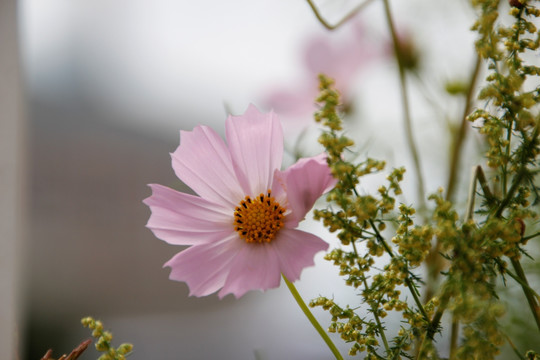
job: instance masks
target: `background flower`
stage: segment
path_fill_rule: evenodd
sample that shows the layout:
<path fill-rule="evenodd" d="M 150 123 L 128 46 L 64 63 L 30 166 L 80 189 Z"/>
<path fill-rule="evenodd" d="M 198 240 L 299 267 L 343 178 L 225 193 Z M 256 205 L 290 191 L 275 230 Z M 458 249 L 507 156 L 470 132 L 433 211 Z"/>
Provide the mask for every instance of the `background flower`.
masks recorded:
<path fill-rule="evenodd" d="M 357 73 L 375 59 L 389 56 L 378 44 L 369 37 L 367 29 L 359 20 L 355 20 L 332 32 L 326 31 L 313 36 L 306 42 L 302 50 L 303 69 L 305 70 L 298 79 L 291 79 L 292 86 L 284 85 L 277 86 L 268 92 L 263 101 L 265 105 L 279 113 L 285 119 L 284 124 L 286 130 L 297 131 L 308 126 L 313 114 L 316 110 L 315 99 L 318 93 L 318 74 L 323 73 L 329 76 L 335 80 L 336 87 L 341 93 L 345 107 L 351 106 L 352 92 Z"/>

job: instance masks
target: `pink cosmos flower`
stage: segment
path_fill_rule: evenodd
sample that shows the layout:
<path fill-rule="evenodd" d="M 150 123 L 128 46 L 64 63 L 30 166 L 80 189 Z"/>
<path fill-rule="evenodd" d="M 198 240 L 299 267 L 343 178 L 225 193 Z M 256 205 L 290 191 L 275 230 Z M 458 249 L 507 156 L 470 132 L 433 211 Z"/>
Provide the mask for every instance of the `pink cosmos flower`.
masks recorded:
<path fill-rule="evenodd" d="M 164 265 L 171 268 L 170 279 L 187 282 L 191 296 L 205 296 L 218 291 L 220 299 L 231 292 L 237 299 L 250 290 L 263 290 L 278 287 L 282 273 L 291 281 L 299 279 L 302 269 L 314 264 L 313 257 L 317 252 L 327 249 L 328 244 L 315 235 L 295 229 L 319 197 L 334 186 L 336 181 L 332 176 L 324 154 L 300 160 L 284 171 L 280 170 L 283 151 L 283 136 L 280 122 L 274 113 L 262 114 L 252 104 L 242 116 L 228 116 L 226 123 L 227 146 L 215 131 L 205 126 L 197 126 L 192 132 L 180 131 L 180 147 L 172 154 L 172 166 L 177 176 L 200 196 L 178 192 L 161 185 L 151 184 L 152 195 L 143 201 L 152 210 L 147 226 L 157 237 L 171 244 L 191 246 L 177 254 Z"/>

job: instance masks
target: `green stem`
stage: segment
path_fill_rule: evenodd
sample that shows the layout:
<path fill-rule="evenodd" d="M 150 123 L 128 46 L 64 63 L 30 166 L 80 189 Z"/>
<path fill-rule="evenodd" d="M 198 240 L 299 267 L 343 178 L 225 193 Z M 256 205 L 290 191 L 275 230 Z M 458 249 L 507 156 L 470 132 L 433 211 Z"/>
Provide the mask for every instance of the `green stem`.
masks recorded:
<path fill-rule="evenodd" d="M 528 282 L 522 267 L 519 260 L 512 258 L 511 261 L 517 276 L 519 277 L 524 284 L 521 285 L 536 323 L 539 330 L 540 330 L 540 308 L 533 293 L 530 289 Z"/>
<path fill-rule="evenodd" d="M 310 322 L 314 327 L 325 342 L 337 360 L 343 360 L 343 358 L 332 341 L 313 315 L 293 284 L 288 280 L 284 274 L 281 274 L 288 288 L 296 301 Z"/>
<path fill-rule="evenodd" d="M 451 333 L 450 350 L 449 359 L 451 360 L 456 358 L 457 344 L 458 337 L 459 333 L 459 322 L 455 317 L 453 314 L 451 328 Z"/>
<path fill-rule="evenodd" d="M 512 132 L 512 123 L 508 125 L 507 132 L 506 143 L 507 143 L 505 151 L 504 163 L 502 165 L 502 186 L 503 196 L 506 196 L 507 192 L 507 175 L 508 173 L 507 168 L 507 164 L 509 160 L 510 162 L 510 151 Z"/>
<path fill-rule="evenodd" d="M 394 26 L 391 12 L 388 0 L 383 0 L 385 15 L 391 35 L 399 71 L 400 87 L 405 128 L 406 137 L 412 157 L 417 179 L 417 186 L 419 205 L 419 210 L 425 210 L 426 207 L 424 198 L 425 194 L 424 183 L 421 168 L 420 160 L 412 128 L 412 122 L 410 114 L 409 103 L 406 81 L 405 71 L 398 37 Z"/>
<path fill-rule="evenodd" d="M 522 165 L 513 179 L 513 183 L 503 199 L 501 201 L 494 215 L 497 218 L 501 218 L 502 214 L 511 201 L 515 193 L 518 189 L 526 175 L 527 171 L 526 165 Z"/>
<path fill-rule="evenodd" d="M 527 287 L 527 288 L 536 299 L 538 300 L 540 299 L 540 295 L 533 289 L 529 286 L 527 282 L 522 280 L 520 277 L 513 273 L 508 269 L 504 267 L 501 260 L 497 258 L 496 257 L 495 261 L 500 267 L 504 269 L 505 270 L 500 270 L 501 274 L 505 274 L 509 276 L 513 279 L 520 285 L 523 287 Z"/>
<path fill-rule="evenodd" d="M 511 340 L 511 339 L 507 334 L 503 333 L 503 334 L 508 342 L 510 346 L 518 358 L 522 360 L 525 360 L 525 358 L 517 348 Z"/>
<path fill-rule="evenodd" d="M 472 170 L 472 175 L 469 186 L 468 199 L 464 220 L 465 224 L 473 219 L 476 191 L 476 184 L 479 183 L 482 189 L 486 202 L 490 205 L 495 204 L 494 196 L 493 196 L 486 179 L 485 175 L 481 166 L 475 166 Z"/>
<path fill-rule="evenodd" d="M 466 136 L 468 122 L 467 117 L 471 111 L 473 96 L 481 65 L 481 57 L 477 55 L 474 69 L 470 79 L 461 121 L 460 127 L 454 135 L 452 150 L 447 188 L 446 199 L 451 201 L 454 193 L 461 155 L 463 141 Z"/>
<path fill-rule="evenodd" d="M 406 279 L 405 277 L 405 282 L 409 289 L 412 295 L 414 300 L 420 311 L 424 319 L 427 323 L 430 323 L 430 320 L 420 300 L 418 293 L 418 291 L 408 276 Z"/>
<path fill-rule="evenodd" d="M 455 191 L 463 146 L 463 141 L 466 136 L 468 125 L 467 117 L 471 111 L 473 100 L 473 96 L 481 66 L 481 57 L 477 55 L 474 69 L 471 76 L 463 110 L 461 122 L 459 129 L 454 135 L 453 140 L 452 151 L 450 159 L 449 174 L 447 185 L 446 200 L 452 201 L 453 195 Z M 429 269 L 425 291 L 425 301 L 428 301 L 433 296 L 435 287 L 440 273 L 443 267 L 443 263 L 441 257 L 439 256 L 441 245 L 437 239 L 435 245 L 426 260 L 426 265 Z M 482 170 L 480 168 L 477 172 Z"/>
<path fill-rule="evenodd" d="M 527 236 L 522 239 L 525 241 L 527 241 L 535 237 L 540 236 L 540 232 L 537 232 L 537 233 Z"/>
<path fill-rule="evenodd" d="M 430 319 L 421 302 L 418 294 L 418 290 L 416 289 L 408 274 L 405 279 L 405 283 L 409 289 L 412 295 L 414 300 L 420 311 L 424 319 L 428 323 L 430 323 Z M 371 226 L 374 230 L 376 235 L 377 240 L 381 243 L 391 258 L 394 258 L 395 256 L 392 250 L 380 233 L 372 220 L 370 218 L 369 222 Z"/>
<path fill-rule="evenodd" d="M 385 334 L 384 329 L 377 314 L 377 306 L 374 306 L 373 302 L 370 301 L 369 304 L 371 308 L 371 311 L 373 315 L 379 329 L 379 333 L 383 342 L 386 352 L 387 356 L 391 356 L 391 350 L 389 345 Z M 366 279 L 364 277 L 363 281 L 365 290 L 368 291 L 368 287 Z"/>
<path fill-rule="evenodd" d="M 477 166 L 476 172 L 475 174 L 484 194 L 485 201 L 486 201 L 488 206 L 491 207 L 495 205 L 497 200 L 491 191 L 486 177 L 481 166 Z"/>
<path fill-rule="evenodd" d="M 523 159 L 521 165 L 517 172 L 514 176 L 512 185 L 501 201 L 494 215 L 496 218 L 500 218 L 505 209 L 511 201 L 514 194 L 519 188 L 521 182 L 525 179 L 527 174 L 528 174 L 527 163 L 534 158 L 530 159 Z M 530 146 L 534 146 L 540 133 L 540 121 L 538 121 L 533 131 L 532 135 L 530 139 L 524 139 Z"/>
<path fill-rule="evenodd" d="M 312 0 L 307 0 L 308 5 L 309 5 L 317 19 L 325 28 L 329 30 L 333 30 L 337 28 L 346 22 L 357 14 L 361 10 L 371 2 L 374 0 L 366 0 L 358 5 L 353 9 L 337 23 L 334 25 L 328 23 L 322 16 L 320 12 L 317 7 Z"/>

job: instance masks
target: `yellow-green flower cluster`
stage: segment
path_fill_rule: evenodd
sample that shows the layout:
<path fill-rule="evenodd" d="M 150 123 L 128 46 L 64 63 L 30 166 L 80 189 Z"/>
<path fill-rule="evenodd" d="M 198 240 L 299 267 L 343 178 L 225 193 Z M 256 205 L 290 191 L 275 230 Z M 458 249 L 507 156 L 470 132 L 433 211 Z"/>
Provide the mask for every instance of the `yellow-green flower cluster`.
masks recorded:
<path fill-rule="evenodd" d="M 328 78 L 320 76 L 320 109 L 314 117 L 327 128 L 319 140 L 328 153 L 328 163 L 338 181 L 336 187 L 327 196 L 328 208 L 315 211 L 315 217 L 341 240 L 341 247 L 330 251 L 325 257 L 337 267 L 346 284 L 354 288 L 362 302 L 357 306 L 341 306 L 324 297 L 313 300 L 310 306 L 320 306 L 332 315 L 329 331 L 339 333 L 344 340 L 352 343 L 350 354 L 365 352 L 366 359 L 410 357 L 410 346 L 417 338 L 416 358 L 439 359 L 433 338 L 441 329 L 443 313 L 451 313 L 453 328 L 451 358 L 492 359 L 499 353 L 505 338 L 498 323 L 506 311 L 496 292 L 497 280 L 512 278 L 521 286 L 540 330 L 540 298 L 529 285 L 519 262 L 527 240 L 540 236 L 538 230 L 527 236 L 527 226 L 533 225 L 537 215 L 532 206 L 540 201 L 540 190 L 536 176 L 540 171 L 538 157 L 540 150 L 540 67 L 525 63 L 528 54 L 540 50 L 540 34 L 535 23 L 540 14 L 536 6 L 538 1 L 510 0 L 510 24 L 506 25 L 499 16 L 500 0 L 471 0 L 479 15 L 473 27 L 479 36 L 475 45 L 479 56 L 487 63 L 489 72 L 478 98 L 486 103 L 485 108 L 476 110 L 468 117 L 486 138 L 486 160 L 491 172 L 486 176 L 480 166 L 474 176 L 463 220 L 451 202 L 444 198 L 442 189 L 430 197 L 434 206 L 432 216 L 419 225 L 415 223 L 415 207 L 396 203 L 405 169 L 394 169 L 375 194 L 359 194 L 357 188 L 363 177 L 384 171 L 385 162 L 368 159 L 356 163 L 348 160 L 354 142 L 344 135 L 338 109 L 339 95 Z M 444 274 L 437 289 L 422 303 L 418 289 L 422 282 L 413 271 L 427 262 L 428 257 L 439 257 L 434 271 Z M 405 324 L 393 339 L 387 338 L 384 320 L 389 311 L 400 312 Z M 353 309 L 367 308 L 368 314 L 360 317 Z M 538 355 L 530 351 L 526 356 L 532 359 Z M 384 240 L 390 233 L 391 243 Z"/>
<path fill-rule="evenodd" d="M 423 309 L 415 283 L 416 279 L 410 270 L 420 264 L 428 252 L 433 234 L 429 227 L 413 227 L 412 218 L 415 210 L 411 207 L 400 206 L 399 214 L 395 214 L 396 201 L 395 196 L 402 193 L 400 185 L 405 172 L 404 168 L 394 169 L 387 177 L 387 183 L 380 186 L 376 194 L 359 194 L 356 189 L 362 177 L 381 172 L 385 166 L 384 162 L 368 158 L 355 164 L 346 159 L 354 142 L 341 133 L 341 121 L 338 113 L 339 97 L 328 78 L 320 76 L 321 94 L 318 100 L 322 103 L 321 110 L 315 115 L 316 119 L 326 125 L 327 130 L 319 139 L 329 153 L 328 162 L 339 184 L 326 196 L 330 206 L 325 209 L 314 211 L 315 218 L 322 221 L 331 232 L 336 232 L 343 248 L 333 249 L 324 257 L 337 267 L 346 284 L 359 292 L 363 303 L 368 304 L 369 317 L 360 317 L 349 306 L 343 307 L 324 297 L 313 300 L 310 306 L 320 306 L 332 315 L 329 331 L 339 333 L 344 340 L 352 343 L 350 355 L 365 352 L 366 358 L 380 358 L 382 347 L 386 357 L 399 358 L 408 351 L 417 331 L 404 328 L 392 341 L 387 338 L 383 321 L 389 311 L 401 312 L 412 327 L 425 328 L 429 321 L 427 312 Z M 386 229 L 387 223 L 398 226 L 399 233 L 395 238 L 398 254 L 381 234 Z M 406 300 L 408 295 L 402 294 L 402 287 L 407 287 L 414 292 L 416 308 L 410 307 Z M 387 262 L 379 273 L 372 274 L 376 257 Z M 366 250 L 359 251 L 359 245 Z"/>
<path fill-rule="evenodd" d="M 102 322 L 91 317 L 86 317 L 81 320 L 82 325 L 92 330 L 92 336 L 97 339 L 95 345 L 95 346 L 98 351 L 104 353 L 97 360 L 125 360 L 127 355 L 131 353 L 134 345 L 127 343 L 123 343 L 115 349 L 111 344 L 113 336 L 111 332 L 104 329 Z"/>
<path fill-rule="evenodd" d="M 498 0 L 474 0 L 473 4 L 480 10 L 480 16 L 473 27 L 480 35 L 476 43 L 479 55 L 486 59 L 490 71 L 486 79 L 487 84 L 480 92 L 479 99 L 488 101 L 491 106 L 491 110 L 478 109 L 469 116 L 469 120 L 474 121 L 481 119 L 480 132 L 485 135 L 488 143 L 487 165 L 498 170 L 496 176 L 502 187 L 503 192 L 507 191 L 513 175 L 526 172 L 525 166 L 537 157 L 539 150 L 538 136 L 539 130 L 539 115 L 536 105 L 540 100 L 540 88 L 534 86 L 530 78 L 540 75 L 540 67 L 526 64 L 523 59 L 527 53 L 532 54 L 537 51 L 540 45 L 540 35 L 534 22 L 540 14 L 540 10 L 532 5 L 533 1 L 522 2 L 520 6 L 511 6 L 510 14 L 514 19 L 513 23 L 505 26 L 499 18 Z"/>
<path fill-rule="evenodd" d="M 433 229 L 428 225 L 412 227 L 413 221 L 414 209 L 403 204 L 402 203 L 399 207 L 400 214 L 398 218 L 398 227 L 396 231 L 396 235 L 392 238 L 392 242 L 398 246 L 398 251 L 407 261 L 410 268 L 419 267 L 431 250 L 431 242 L 433 235 Z"/>

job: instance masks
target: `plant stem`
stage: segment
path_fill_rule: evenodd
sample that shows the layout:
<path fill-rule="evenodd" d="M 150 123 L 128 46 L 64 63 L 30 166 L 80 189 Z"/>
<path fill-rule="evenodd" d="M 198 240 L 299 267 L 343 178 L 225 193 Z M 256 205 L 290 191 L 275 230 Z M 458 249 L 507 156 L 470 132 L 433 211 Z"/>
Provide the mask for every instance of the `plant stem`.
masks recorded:
<path fill-rule="evenodd" d="M 456 186 L 464 139 L 468 128 L 467 124 L 468 122 L 467 117 L 471 111 L 474 91 L 480 70 L 481 64 L 481 57 L 477 54 L 475 65 L 469 81 L 469 86 L 466 97 L 460 126 L 458 130 L 454 135 L 451 157 L 450 156 L 449 175 L 447 185 L 446 200 L 452 201 Z M 426 265 L 429 269 L 424 299 L 427 301 L 434 295 L 434 288 L 444 264 L 439 254 L 441 245 L 437 239 L 435 245 L 426 260 Z M 483 176 L 485 183 L 485 177 L 482 172 L 481 174 L 475 174 L 475 182 L 477 176 Z M 477 172 L 482 171 L 481 167 Z M 488 197 L 491 201 L 491 196 Z"/>
<path fill-rule="evenodd" d="M 391 12 L 388 0 L 383 0 L 385 15 L 391 35 L 399 72 L 400 87 L 405 128 L 406 137 L 412 157 L 417 179 L 417 187 L 419 206 L 419 210 L 424 210 L 426 206 L 424 198 L 425 191 L 419 156 L 412 128 L 412 122 L 410 114 L 409 104 L 405 72 L 399 40 L 394 26 Z"/>
<path fill-rule="evenodd" d="M 535 290 L 530 287 L 526 281 L 525 282 L 519 277 L 508 269 L 503 267 L 502 262 L 500 259 L 495 259 L 496 263 L 501 267 L 504 268 L 504 271 L 499 271 L 503 274 L 505 274 L 509 276 L 513 279 L 519 284 L 523 287 L 527 287 L 528 289 L 534 297 L 538 300 L 540 300 L 540 296 Z"/>
<path fill-rule="evenodd" d="M 353 17 L 373 0 L 366 0 L 361 3 L 353 9 L 338 22 L 333 25 L 328 23 L 322 16 L 317 7 L 312 0 L 307 0 L 308 5 L 309 5 L 317 19 L 325 28 L 329 30 L 333 30 L 339 27 Z"/>
<path fill-rule="evenodd" d="M 370 301 L 369 304 L 371 308 L 371 311 L 373 315 L 379 329 L 379 333 L 383 342 L 386 352 L 387 356 L 391 356 L 391 350 L 388 343 L 383 327 L 377 314 L 377 306 L 374 306 L 373 302 Z M 366 279 L 364 277 L 363 281 L 365 290 L 367 291 L 368 287 Z"/>
<path fill-rule="evenodd" d="M 295 286 L 288 280 L 284 274 L 281 274 L 288 288 L 296 301 L 310 322 L 314 327 L 325 342 L 337 360 L 343 360 L 343 358 L 332 341 L 313 315 L 298 292 Z"/>
<path fill-rule="evenodd" d="M 412 295 L 414 300 L 420 311 L 424 319 L 428 323 L 430 323 L 430 319 L 421 302 L 418 295 L 418 291 L 415 287 L 408 274 L 405 279 L 405 283 L 409 289 Z M 392 250 L 380 233 L 373 222 L 370 218 L 369 222 L 371 226 L 375 231 L 377 240 L 381 243 L 391 258 L 394 258 L 395 256 Z"/>
<path fill-rule="evenodd" d="M 540 232 L 537 232 L 537 233 L 527 236 L 522 239 L 525 241 L 527 241 L 535 237 L 540 236 Z"/>
<path fill-rule="evenodd" d="M 457 347 L 457 343 L 459 332 L 459 321 L 457 321 L 454 315 L 452 319 L 451 330 L 451 334 L 450 349 L 449 358 L 450 360 L 455 359 Z"/>
<path fill-rule="evenodd" d="M 517 276 L 520 278 L 523 283 L 521 285 L 536 323 L 539 330 L 540 330 L 540 308 L 533 293 L 530 289 L 528 282 L 522 267 L 518 259 L 511 258 L 511 262 L 513 266 Z"/>
<path fill-rule="evenodd" d="M 525 358 L 517 348 L 511 340 L 511 339 L 507 334 L 503 334 L 508 342 L 510 346 L 516 355 L 520 360 L 526 360 Z"/>
<path fill-rule="evenodd" d="M 451 202 L 454 193 L 459 165 L 461 157 L 462 147 L 463 141 L 466 136 L 466 133 L 468 128 L 467 124 L 468 122 L 467 117 L 471 111 L 474 91 L 480 70 L 481 64 L 481 57 L 477 55 L 474 69 L 470 79 L 461 121 L 460 127 L 454 135 L 454 141 L 452 147 L 452 152 L 450 160 L 449 176 L 447 186 L 446 200 L 450 200 Z"/>

